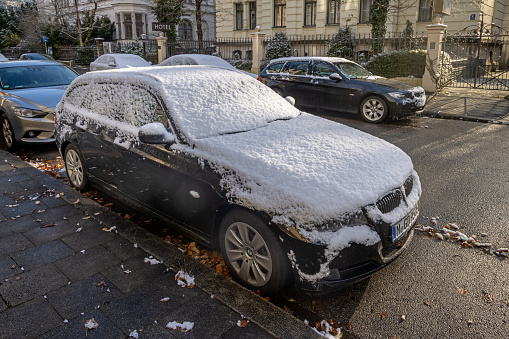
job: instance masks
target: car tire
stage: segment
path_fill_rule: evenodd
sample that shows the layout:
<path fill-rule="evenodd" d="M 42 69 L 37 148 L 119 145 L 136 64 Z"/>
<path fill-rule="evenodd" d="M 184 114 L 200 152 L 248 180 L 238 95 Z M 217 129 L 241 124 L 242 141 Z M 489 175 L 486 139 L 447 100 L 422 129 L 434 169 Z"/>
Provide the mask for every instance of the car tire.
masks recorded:
<path fill-rule="evenodd" d="M 285 96 L 282 90 L 278 88 L 270 88 L 279 95 L 284 98 Z"/>
<path fill-rule="evenodd" d="M 89 181 L 88 176 L 85 169 L 84 162 L 81 155 L 75 146 L 70 143 L 65 149 L 64 155 L 64 159 L 67 177 L 71 185 L 75 187 L 78 191 L 83 192 L 89 191 L 91 187 Z"/>
<path fill-rule="evenodd" d="M 381 98 L 377 96 L 369 96 L 362 101 L 360 108 L 360 113 L 362 118 L 366 121 L 372 123 L 380 123 L 386 119 L 389 115 L 388 107 L 385 101 Z"/>
<path fill-rule="evenodd" d="M 18 145 L 15 139 L 15 136 L 13 128 L 9 120 L 5 114 L 4 113 L 1 117 L 1 133 L 2 139 L 8 151 L 15 151 Z"/>
<path fill-rule="evenodd" d="M 291 282 L 291 266 L 287 255 L 274 231 L 253 212 L 238 209 L 230 212 L 223 218 L 219 231 L 220 246 L 226 264 L 232 276 L 243 285 L 252 290 L 259 290 L 262 295 L 267 296 L 275 295 Z"/>

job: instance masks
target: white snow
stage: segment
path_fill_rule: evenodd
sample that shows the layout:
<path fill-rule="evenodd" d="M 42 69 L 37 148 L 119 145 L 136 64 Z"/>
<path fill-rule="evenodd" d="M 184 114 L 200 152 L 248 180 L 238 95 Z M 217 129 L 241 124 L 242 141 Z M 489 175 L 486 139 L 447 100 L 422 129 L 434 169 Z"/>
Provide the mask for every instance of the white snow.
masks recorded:
<path fill-rule="evenodd" d="M 137 339 L 138 337 L 139 339 L 139 335 L 137 331 L 138 330 L 134 330 L 129 333 L 129 337 L 132 337 Z"/>
<path fill-rule="evenodd" d="M 201 197 L 200 196 L 198 192 L 194 191 L 191 191 L 189 192 L 192 197 L 197 199 Z"/>
<path fill-rule="evenodd" d="M 185 331 L 183 332 L 187 332 L 189 331 L 193 328 L 194 324 L 193 322 L 188 322 L 186 321 L 182 323 L 179 323 L 175 321 L 171 322 L 170 322 L 165 326 L 169 329 L 175 329 L 179 328 L 180 329 Z"/>
<path fill-rule="evenodd" d="M 178 271 L 176 275 L 175 274 L 175 279 L 179 287 L 187 287 L 191 288 L 195 285 L 194 278 L 194 277 L 183 271 Z"/>
<path fill-rule="evenodd" d="M 180 55 L 176 55 L 168 58 L 159 64 L 159 66 L 168 66 L 191 65 L 206 65 L 217 66 L 227 68 L 234 68 L 233 66 L 223 59 L 219 57 L 209 55 L 193 54 L 184 54 Z"/>
<path fill-rule="evenodd" d="M 152 265 L 160 264 L 161 262 L 158 260 L 154 258 L 144 258 L 144 262 L 146 263 L 150 263 Z"/>

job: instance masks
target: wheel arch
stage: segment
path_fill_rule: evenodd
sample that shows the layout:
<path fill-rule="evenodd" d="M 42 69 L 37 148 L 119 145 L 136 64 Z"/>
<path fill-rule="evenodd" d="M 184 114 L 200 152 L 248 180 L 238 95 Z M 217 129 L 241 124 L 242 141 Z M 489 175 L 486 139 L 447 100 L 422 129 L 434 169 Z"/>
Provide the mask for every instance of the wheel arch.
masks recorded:
<path fill-rule="evenodd" d="M 374 96 L 379 98 L 384 101 L 387 107 L 388 113 L 388 117 L 392 116 L 391 115 L 391 112 L 389 103 L 383 94 L 381 94 L 377 92 L 368 92 L 364 94 L 363 94 L 359 101 L 359 104 L 357 108 L 357 113 L 361 114 L 361 106 L 365 99 L 371 96 Z"/>

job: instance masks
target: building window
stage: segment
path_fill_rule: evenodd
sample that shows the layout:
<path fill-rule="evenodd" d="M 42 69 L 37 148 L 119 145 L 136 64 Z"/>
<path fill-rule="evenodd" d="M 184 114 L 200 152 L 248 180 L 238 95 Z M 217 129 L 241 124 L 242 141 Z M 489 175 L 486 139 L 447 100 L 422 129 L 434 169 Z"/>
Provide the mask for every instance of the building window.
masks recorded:
<path fill-rule="evenodd" d="M 132 39 L 133 37 L 133 31 L 132 24 L 130 23 L 126 23 L 125 26 L 126 34 L 125 38 L 128 39 Z"/>
<path fill-rule="evenodd" d="M 430 21 L 432 20 L 433 12 L 433 0 L 420 0 L 419 7 L 419 12 L 418 21 Z"/>
<path fill-rule="evenodd" d="M 237 3 L 236 5 L 235 3 L 236 22 L 235 30 L 242 30 L 243 28 L 243 4 L 239 3 Z"/>
<path fill-rule="evenodd" d="M 328 9 L 327 24 L 339 24 L 340 20 L 340 8 L 341 4 L 340 0 L 328 0 Z"/>
<path fill-rule="evenodd" d="M 144 26 L 143 23 L 142 14 L 135 14 L 136 34 L 137 37 L 139 37 L 144 33 L 143 26 Z"/>
<path fill-rule="evenodd" d="M 305 0 L 305 20 L 304 25 L 307 26 L 315 26 L 316 18 L 316 4 L 317 6 L 316 0 Z"/>
<path fill-rule="evenodd" d="M 255 29 L 256 25 L 256 2 L 250 2 L 249 5 L 249 28 L 251 29 Z"/>
<path fill-rule="evenodd" d="M 124 22 L 132 22 L 132 19 L 131 14 L 124 14 Z"/>
<path fill-rule="evenodd" d="M 363 24 L 368 23 L 371 4 L 371 0 L 359 0 L 360 11 L 359 14 L 359 23 Z"/>
<path fill-rule="evenodd" d="M 274 26 L 277 27 L 285 27 L 286 25 L 286 0 L 274 0 Z"/>
<path fill-rule="evenodd" d="M 188 20 L 184 19 L 179 23 L 178 30 L 179 36 L 181 40 L 191 40 L 193 39 L 192 28 L 192 23 Z"/>

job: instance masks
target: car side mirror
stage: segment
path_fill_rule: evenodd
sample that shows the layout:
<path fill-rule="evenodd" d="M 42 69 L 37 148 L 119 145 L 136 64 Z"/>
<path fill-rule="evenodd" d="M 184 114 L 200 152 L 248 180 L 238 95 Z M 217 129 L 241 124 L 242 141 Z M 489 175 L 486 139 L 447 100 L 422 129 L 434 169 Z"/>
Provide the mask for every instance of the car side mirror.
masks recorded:
<path fill-rule="evenodd" d="M 342 77 L 337 73 L 332 73 L 329 77 L 329 79 L 337 81 L 341 81 L 342 79 Z"/>
<path fill-rule="evenodd" d="M 292 96 L 289 96 L 285 97 L 285 100 L 289 102 L 292 106 L 295 106 L 295 100 Z"/>
<path fill-rule="evenodd" d="M 175 135 L 168 131 L 166 129 L 162 123 L 157 122 L 155 123 L 150 123 L 143 126 L 139 128 L 138 135 L 140 141 L 144 143 L 151 144 L 170 144 L 175 143 L 176 139 Z"/>
<path fill-rule="evenodd" d="M 115 62 L 110 62 L 109 61 L 108 66 L 112 67 L 116 67 L 116 66 Z"/>

